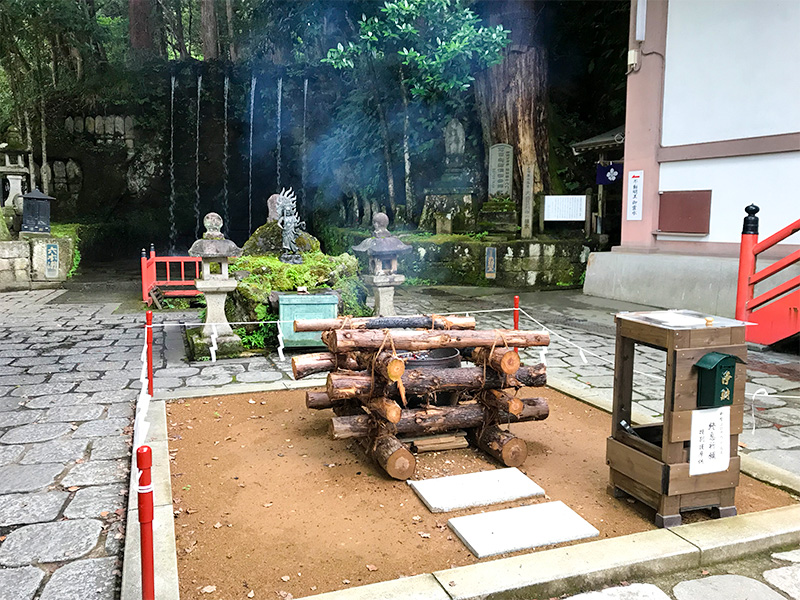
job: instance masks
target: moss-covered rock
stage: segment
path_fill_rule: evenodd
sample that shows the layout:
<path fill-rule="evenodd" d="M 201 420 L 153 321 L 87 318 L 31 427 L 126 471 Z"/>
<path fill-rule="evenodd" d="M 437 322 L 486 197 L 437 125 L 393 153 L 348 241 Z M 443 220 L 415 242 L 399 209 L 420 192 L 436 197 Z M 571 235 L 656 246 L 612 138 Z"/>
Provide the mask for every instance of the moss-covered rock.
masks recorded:
<path fill-rule="evenodd" d="M 256 230 L 246 242 L 243 246 L 243 255 L 250 256 L 278 253 L 282 252 L 282 230 L 276 221 L 269 221 Z M 301 232 L 295 242 L 301 253 L 314 252 L 320 252 L 320 242 L 313 236 L 306 232 Z"/>

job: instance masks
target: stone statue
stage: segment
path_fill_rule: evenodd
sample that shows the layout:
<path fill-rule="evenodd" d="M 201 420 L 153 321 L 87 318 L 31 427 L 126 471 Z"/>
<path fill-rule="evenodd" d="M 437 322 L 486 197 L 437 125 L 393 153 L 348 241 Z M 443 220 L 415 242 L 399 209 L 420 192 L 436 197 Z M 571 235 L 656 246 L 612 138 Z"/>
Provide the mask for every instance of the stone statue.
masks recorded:
<path fill-rule="evenodd" d="M 444 138 L 446 158 L 446 167 L 451 168 L 457 168 L 462 166 L 464 161 L 465 147 L 465 134 L 464 127 L 458 119 L 452 118 L 447 124 L 444 129 Z"/>
<path fill-rule="evenodd" d="M 296 199 L 290 188 L 287 193 L 284 189 L 278 197 L 276 208 L 278 212 L 277 224 L 282 230 L 282 247 L 284 251 L 280 258 L 282 262 L 297 264 L 304 262 L 295 241 L 301 231 L 305 229 L 305 222 L 300 220 L 296 207 Z"/>

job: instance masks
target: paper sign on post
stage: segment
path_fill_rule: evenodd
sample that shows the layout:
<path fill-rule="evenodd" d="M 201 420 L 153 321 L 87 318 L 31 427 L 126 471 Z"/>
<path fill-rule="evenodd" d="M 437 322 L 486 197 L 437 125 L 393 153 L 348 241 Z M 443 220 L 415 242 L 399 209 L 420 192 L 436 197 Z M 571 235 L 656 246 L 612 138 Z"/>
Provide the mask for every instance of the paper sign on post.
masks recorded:
<path fill-rule="evenodd" d="M 730 406 L 724 406 L 719 408 L 696 410 L 692 411 L 690 447 L 689 475 L 694 476 L 725 471 L 729 467 L 730 455 Z"/>
<path fill-rule="evenodd" d="M 642 170 L 628 172 L 627 207 L 626 219 L 629 221 L 638 220 L 642 220 L 642 209 L 644 185 L 644 171 Z"/>

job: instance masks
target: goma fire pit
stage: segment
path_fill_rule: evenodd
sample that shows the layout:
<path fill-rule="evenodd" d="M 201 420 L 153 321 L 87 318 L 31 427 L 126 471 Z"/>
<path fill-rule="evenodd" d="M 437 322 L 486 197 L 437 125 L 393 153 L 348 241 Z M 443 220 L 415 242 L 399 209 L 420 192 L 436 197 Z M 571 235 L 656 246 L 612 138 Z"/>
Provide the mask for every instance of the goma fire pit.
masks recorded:
<path fill-rule="evenodd" d="M 404 358 L 408 369 L 448 369 L 461 367 L 461 354 L 457 348 L 437 348 L 435 349 L 412 352 L 400 352 L 399 357 Z M 458 392 L 446 392 L 434 395 L 433 404 L 440 405 L 455 406 L 458 401 Z M 411 396 L 411 404 L 416 405 L 425 404 L 425 396 Z"/>

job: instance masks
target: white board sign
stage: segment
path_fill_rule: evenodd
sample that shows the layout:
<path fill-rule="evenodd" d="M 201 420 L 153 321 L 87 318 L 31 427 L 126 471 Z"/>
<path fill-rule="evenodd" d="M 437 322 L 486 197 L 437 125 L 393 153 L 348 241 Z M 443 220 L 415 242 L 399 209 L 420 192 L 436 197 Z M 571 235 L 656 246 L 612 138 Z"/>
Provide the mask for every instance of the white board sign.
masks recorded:
<path fill-rule="evenodd" d="M 691 476 L 720 472 L 727 470 L 730 459 L 730 405 L 717 408 L 696 410 L 692 411 L 691 426 L 689 474 Z"/>
<path fill-rule="evenodd" d="M 544 221 L 585 221 L 586 213 L 586 195 L 551 195 L 545 196 L 544 215 Z"/>
<path fill-rule="evenodd" d="M 630 221 L 642 220 L 642 212 L 644 185 L 644 170 L 638 170 L 636 171 L 629 171 L 628 176 L 627 205 L 627 220 Z"/>

